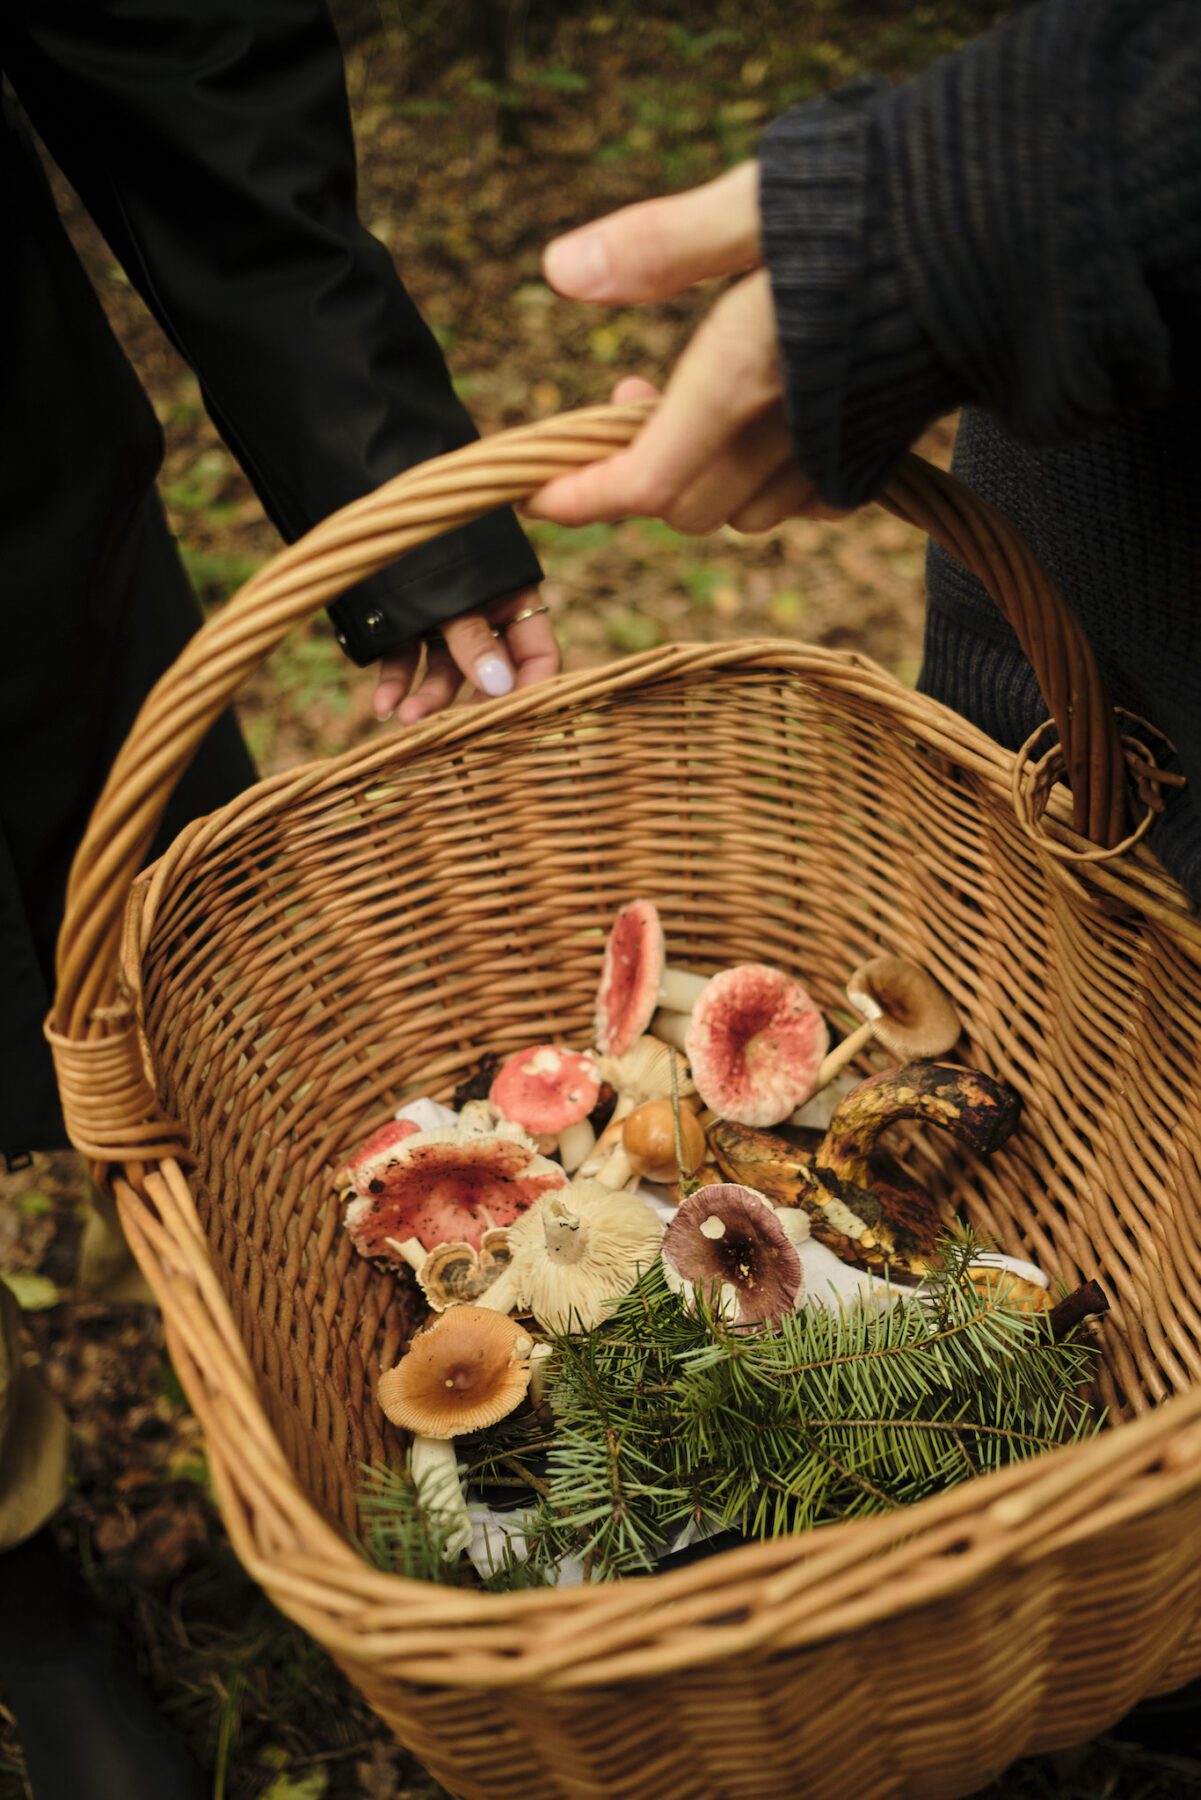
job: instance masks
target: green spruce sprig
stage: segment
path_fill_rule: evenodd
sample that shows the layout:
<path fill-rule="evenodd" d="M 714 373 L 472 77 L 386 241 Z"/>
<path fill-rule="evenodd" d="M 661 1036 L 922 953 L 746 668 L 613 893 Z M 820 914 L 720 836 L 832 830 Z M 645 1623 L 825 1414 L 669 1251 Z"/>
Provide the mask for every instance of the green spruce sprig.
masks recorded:
<path fill-rule="evenodd" d="M 668 1287 L 660 1265 L 645 1275 L 605 1327 L 582 1338 L 556 1338 L 550 1372 L 555 1431 L 530 1491 L 529 1560 L 494 1573 L 490 1587 L 551 1578 L 563 1557 L 579 1557 L 594 1580 L 652 1568 L 688 1524 L 758 1539 L 907 1505 L 943 1488 L 1087 1435 L 1102 1423 L 1082 1395 L 1097 1353 L 1087 1336 L 1054 1340 L 1045 1317 L 1007 1305 L 1003 1276 L 988 1290 L 968 1280 L 967 1268 L 981 1246 L 967 1233 L 946 1238 L 939 1267 L 917 1294 L 889 1307 L 807 1307 L 768 1330 L 739 1330 L 703 1305 L 690 1311 Z M 510 1469 L 523 1460 L 513 1447 L 529 1424 L 508 1420 L 467 1456 L 468 1469 Z M 412 1526 L 395 1535 L 399 1551 L 409 1543 Z"/>

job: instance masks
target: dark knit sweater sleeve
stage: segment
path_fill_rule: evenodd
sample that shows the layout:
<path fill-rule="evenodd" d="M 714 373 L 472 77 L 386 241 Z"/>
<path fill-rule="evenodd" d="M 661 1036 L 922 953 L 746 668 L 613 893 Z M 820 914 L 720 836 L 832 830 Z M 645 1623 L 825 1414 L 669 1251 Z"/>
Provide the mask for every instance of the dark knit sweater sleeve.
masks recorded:
<path fill-rule="evenodd" d="M 987 406 L 1024 442 L 1045 446 L 1078 440 L 1097 426 L 1198 383 L 1197 319 L 1201 314 L 1201 7 L 1196 0 L 1040 0 L 901 88 L 865 82 L 784 115 L 766 133 L 760 152 L 763 244 L 774 292 L 790 413 L 801 462 L 828 504 L 856 505 L 877 492 L 899 456 L 932 419 L 966 401 Z"/>

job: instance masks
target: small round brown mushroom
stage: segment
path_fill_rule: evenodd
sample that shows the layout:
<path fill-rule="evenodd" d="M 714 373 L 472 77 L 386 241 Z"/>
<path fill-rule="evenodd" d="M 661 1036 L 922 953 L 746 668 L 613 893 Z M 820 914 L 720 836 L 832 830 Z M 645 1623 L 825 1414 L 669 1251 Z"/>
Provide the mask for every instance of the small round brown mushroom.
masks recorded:
<path fill-rule="evenodd" d="M 499 1421 L 516 1407 L 530 1386 L 531 1335 L 506 1313 L 472 1305 L 454 1305 L 418 1336 L 400 1363 L 380 1376 L 377 1393 L 381 1406 L 392 1423 L 421 1437 L 447 1439 L 482 1429 Z"/>
<path fill-rule="evenodd" d="M 679 1144 L 677 1148 L 674 1106 L 669 1099 L 646 1102 L 627 1116 L 621 1127 L 621 1139 L 597 1174 L 596 1179 L 611 1188 L 624 1187 L 634 1176 L 664 1185 L 677 1181 L 681 1174 L 692 1174 L 704 1160 L 706 1149 L 705 1133 L 692 1109 L 684 1104 L 679 1107 Z"/>
<path fill-rule="evenodd" d="M 852 974 L 845 990 L 852 1007 L 864 1017 L 864 1023 L 853 1031 L 825 1057 L 819 1069 L 815 1091 L 823 1089 L 869 1041 L 876 1039 L 899 1064 L 946 1055 L 961 1035 L 962 1023 L 949 997 L 934 978 L 916 964 L 899 958 L 883 956 L 872 959 Z"/>

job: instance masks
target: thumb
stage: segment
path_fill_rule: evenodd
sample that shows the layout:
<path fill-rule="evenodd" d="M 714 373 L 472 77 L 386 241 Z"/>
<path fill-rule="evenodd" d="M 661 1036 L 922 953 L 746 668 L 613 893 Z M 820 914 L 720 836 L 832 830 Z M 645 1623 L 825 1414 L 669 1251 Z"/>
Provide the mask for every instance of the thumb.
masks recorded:
<path fill-rule="evenodd" d="M 623 304 L 664 299 L 701 280 L 735 273 L 758 265 L 760 258 L 758 164 L 751 160 L 709 183 L 676 196 L 652 200 L 628 207 L 551 242 L 543 256 L 544 273 L 549 284 L 568 298 Z"/>

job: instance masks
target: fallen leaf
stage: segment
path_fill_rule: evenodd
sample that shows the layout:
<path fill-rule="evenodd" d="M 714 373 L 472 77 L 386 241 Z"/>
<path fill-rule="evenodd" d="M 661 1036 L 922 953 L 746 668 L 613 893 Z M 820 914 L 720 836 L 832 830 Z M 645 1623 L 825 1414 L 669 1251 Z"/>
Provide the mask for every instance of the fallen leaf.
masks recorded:
<path fill-rule="evenodd" d="M 27 1312 L 46 1310 L 59 1304 L 61 1296 L 56 1284 L 43 1275 L 29 1271 L 7 1271 L 0 1273 L 0 1278 L 14 1295 L 20 1308 Z"/>

